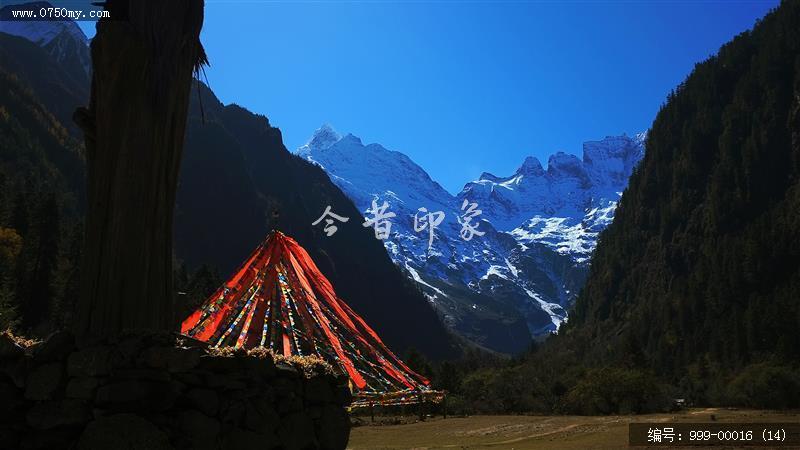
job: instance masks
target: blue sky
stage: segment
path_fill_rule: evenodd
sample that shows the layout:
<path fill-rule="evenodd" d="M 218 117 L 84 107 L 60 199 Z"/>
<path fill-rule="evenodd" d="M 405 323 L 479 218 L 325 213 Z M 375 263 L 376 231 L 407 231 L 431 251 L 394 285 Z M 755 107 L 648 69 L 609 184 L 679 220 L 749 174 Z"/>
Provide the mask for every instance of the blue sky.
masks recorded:
<path fill-rule="evenodd" d="M 687 76 L 694 64 L 715 53 L 721 45 L 749 27 L 779 2 L 758 1 L 476 2 L 421 1 L 413 2 L 294 2 L 247 0 L 207 0 L 202 39 L 212 64 L 207 70 L 209 84 L 224 103 L 234 102 L 265 116 L 283 132 L 285 146 L 293 151 L 322 123 L 330 123 L 338 130 L 407 154 L 452 193 L 485 170 L 502 176 L 512 173 L 528 154 L 544 161 L 558 149 L 581 156 L 581 142 L 624 133 L 633 134 L 648 128 L 669 91 Z"/>

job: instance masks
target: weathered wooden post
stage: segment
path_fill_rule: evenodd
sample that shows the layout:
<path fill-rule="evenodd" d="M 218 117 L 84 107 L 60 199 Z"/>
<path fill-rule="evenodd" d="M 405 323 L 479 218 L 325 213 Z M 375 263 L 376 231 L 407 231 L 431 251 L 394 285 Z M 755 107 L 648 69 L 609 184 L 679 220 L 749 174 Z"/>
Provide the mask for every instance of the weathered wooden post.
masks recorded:
<path fill-rule="evenodd" d="M 171 330 L 173 326 L 172 250 L 173 214 L 193 73 L 206 59 L 199 37 L 203 22 L 204 0 L 108 0 L 104 6 L 112 17 L 97 22 L 97 33 L 91 44 L 93 75 L 89 107 L 76 110 L 74 119 L 85 132 L 87 177 L 87 199 L 86 232 L 81 273 L 81 293 L 76 307 L 75 334 L 81 336 L 110 337 L 126 330 Z"/>

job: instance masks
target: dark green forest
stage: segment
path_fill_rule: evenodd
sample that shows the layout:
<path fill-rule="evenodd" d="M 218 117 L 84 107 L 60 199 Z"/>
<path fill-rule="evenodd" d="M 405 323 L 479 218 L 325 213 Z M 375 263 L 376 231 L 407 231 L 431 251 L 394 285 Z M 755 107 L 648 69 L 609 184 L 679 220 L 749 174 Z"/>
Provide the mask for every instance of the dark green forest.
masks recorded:
<path fill-rule="evenodd" d="M 72 180 L 64 176 L 51 161 L 58 161 L 63 165 L 80 167 L 80 146 L 55 117 L 38 103 L 29 89 L 24 88 L 16 77 L 0 70 L 0 83 L 10 88 L 0 91 L 0 158 L 0 329 L 11 326 L 39 331 L 50 326 L 64 326 L 77 293 L 76 262 L 79 258 L 82 235 L 79 217 L 80 201 L 74 193 L 78 191 Z"/>
<path fill-rule="evenodd" d="M 89 93 L 85 78 L 78 81 L 69 71 L 57 73 L 58 64 L 48 52 L 24 39 L 0 33 L 0 131 L 0 328 L 12 327 L 38 336 L 68 324 L 78 288 L 78 266 L 82 242 L 82 218 L 84 207 L 84 166 L 81 142 L 77 135 L 77 128 L 67 120 L 71 114 L 70 106 Z"/>
<path fill-rule="evenodd" d="M 696 66 L 692 74 L 670 95 L 649 131 L 645 157 L 623 196 L 614 222 L 602 235 L 590 274 L 565 331 L 596 342 L 586 353 L 595 361 L 621 361 L 639 358 L 653 373 L 699 403 L 740 402 L 736 386 L 749 384 L 739 377 L 751 377 L 755 386 L 761 377 L 775 377 L 774 390 L 787 389 L 783 402 L 798 404 L 797 376 L 791 371 L 800 361 L 800 3 L 786 1 L 780 8 L 721 48 L 716 56 Z"/>

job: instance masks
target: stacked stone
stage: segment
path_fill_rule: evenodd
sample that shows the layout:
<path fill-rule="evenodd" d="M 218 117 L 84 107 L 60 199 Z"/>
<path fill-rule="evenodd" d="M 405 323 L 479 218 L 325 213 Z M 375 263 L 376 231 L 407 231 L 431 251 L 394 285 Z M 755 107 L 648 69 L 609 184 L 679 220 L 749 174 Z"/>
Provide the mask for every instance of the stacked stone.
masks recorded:
<path fill-rule="evenodd" d="M 129 335 L 112 342 L 77 345 L 72 335 L 62 331 L 44 342 L 25 349 L 6 334 L 0 336 L 0 449 L 43 449 L 76 448 L 80 450 L 111 449 L 344 449 L 348 441 L 350 424 L 346 408 L 351 398 L 344 378 L 330 374 L 324 367 L 285 361 L 274 361 L 269 354 L 257 356 L 239 352 L 224 357 L 170 335 Z"/>

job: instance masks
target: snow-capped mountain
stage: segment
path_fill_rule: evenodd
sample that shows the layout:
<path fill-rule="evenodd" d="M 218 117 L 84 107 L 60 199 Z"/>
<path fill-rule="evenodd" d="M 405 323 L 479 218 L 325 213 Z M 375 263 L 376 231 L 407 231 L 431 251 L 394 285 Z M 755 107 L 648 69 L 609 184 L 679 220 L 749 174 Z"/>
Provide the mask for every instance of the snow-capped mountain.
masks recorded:
<path fill-rule="evenodd" d="M 573 155 L 559 152 L 549 157 L 547 171 L 536 158 L 528 157 L 517 171 L 510 177 L 498 177 L 484 172 L 478 180 L 467 184 L 458 197 L 476 200 L 482 205 L 488 220 L 499 230 L 511 233 L 520 244 L 543 243 L 561 254 L 570 256 L 577 264 L 586 263 L 595 247 L 598 233 L 611 223 L 617 203 L 633 170 L 643 156 L 645 133 L 640 133 L 633 137 L 619 136 L 584 143 L 582 160 Z"/>
<path fill-rule="evenodd" d="M 597 233 L 613 218 L 613 209 L 631 171 L 642 155 L 641 138 L 618 137 L 584 145 L 584 160 L 558 152 L 550 158 L 547 170 L 534 158 L 527 158 L 511 177 L 499 177 L 485 173 L 456 196 L 450 194 L 407 156 L 377 144 L 365 145 L 352 134 L 343 136 L 325 124 L 314 133 L 308 143 L 297 150 L 299 155 L 321 166 L 369 219 L 376 211 L 391 212 L 390 229 L 384 243 L 393 260 L 414 279 L 451 328 L 476 343 L 495 350 L 512 353 L 528 347 L 531 338 L 553 332 L 566 318 L 566 312 L 585 277 L 588 256 L 593 248 Z M 462 225 L 469 216 L 473 217 L 467 222 L 479 232 L 471 236 Z M 438 221 L 432 242 L 428 223 Z"/>
<path fill-rule="evenodd" d="M 89 76 L 91 69 L 91 58 L 89 50 L 89 40 L 77 24 L 73 20 L 66 18 L 60 20 L 56 19 L 23 21 L 13 19 L 10 11 L 22 9 L 31 10 L 36 12 L 43 8 L 53 7 L 49 2 L 33 2 L 8 5 L 0 9 L 0 32 L 25 38 L 45 49 L 60 63 L 67 64 L 68 69 L 76 68 L 83 71 L 83 76 Z"/>

